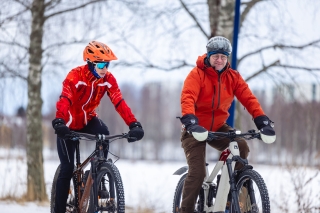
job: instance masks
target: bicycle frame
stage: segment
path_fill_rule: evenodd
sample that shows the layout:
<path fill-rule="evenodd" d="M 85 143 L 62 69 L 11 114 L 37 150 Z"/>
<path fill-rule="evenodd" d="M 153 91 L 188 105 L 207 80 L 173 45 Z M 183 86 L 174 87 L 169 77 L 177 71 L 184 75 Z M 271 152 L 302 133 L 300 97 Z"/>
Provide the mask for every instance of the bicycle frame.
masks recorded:
<path fill-rule="evenodd" d="M 96 182 L 97 175 L 96 171 L 98 166 L 102 163 L 107 161 L 107 155 L 105 158 L 103 149 L 102 142 L 108 139 L 124 137 L 125 139 L 124 135 L 117 135 L 111 136 L 99 135 L 100 138 L 94 138 L 97 136 L 81 133 L 84 136 L 92 140 L 96 140 L 97 147 L 81 164 L 80 159 L 79 139 L 76 145 L 76 168 L 73 174 L 75 181 L 76 186 L 75 186 L 75 207 L 77 208 L 77 212 L 84 213 L 87 211 L 88 203 L 90 195 L 90 191 L 93 185 L 93 191 L 94 195 L 98 195 L 97 188 L 97 180 Z M 85 184 L 82 182 L 85 168 L 87 167 L 90 162 L 91 166 L 90 171 Z M 94 196 L 94 200 L 95 212 L 99 210 L 98 207 L 98 196 Z M 106 149 L 108 154 L 109 147 L 109 143 L 106 143 Z M 84 189 L 83 193 L 81 193 L 81 189 Z"/>
<path fill-rule="evenodd" d="M 235 140 L 229 143 L 229 147 L 221 153 L 219 160 L 210 174 L 209 175 L 208 167 L 206 167 L 206 176 L 203 182 L 202 187 L 204 190 L 204 212 L 224 212 L 226 207 L 227 200 L 230 189 L 230 185 L 229 181 L 234 177 L 232 177 L 236 161 L 234 160 L 237 155 L 240 159 L 240 154 L 238 144 Z M 215 203 L 209 207 L 207 203 L 210 185 L 216 185 L 212 182 L 218 174 L 218 172 L 222 169 L 218 190 L 216 196 Z M 177 170 L 173 175 L 180 175 L 188 171 L 188 165 Z"/>
<path fill-rule="evenodd" d="M 94 189 L 96 192 L 96 181 L 94 181 L 96 177 L 95 172 L 91 172 L 96 170 L 97 163 L 98 161 L 95 156 L 97 153 L 98 149 L 97 149 L 84 160 L 83 163 L 80 163 L 80 155 L 79 142 L 77 142 L 76 149 L 76 168 L 73 174 L 75 181 L 75 204 L 75 208 L 76 206 L 78 212 L 86 212 L 88 202 L 92 185 L 94 185 Z M 90 162 L 91 165 L 90 172 L 87 179 L 86 184 L 85 186 L 82 181 L 84 173 L 85 168 L 87 167 Z M 100 160 L 105 161 L 104 155 L 103 157 L 99 156 Z M 83 193 L 80 192 L 83 187 L 84 189 Z M 99 149 L 103 148 L 100 144 Z M 97 200 L 93 203 L 97 204 Z M 109 146 L 107 146 L 107 149 L 109 149 Z"/>

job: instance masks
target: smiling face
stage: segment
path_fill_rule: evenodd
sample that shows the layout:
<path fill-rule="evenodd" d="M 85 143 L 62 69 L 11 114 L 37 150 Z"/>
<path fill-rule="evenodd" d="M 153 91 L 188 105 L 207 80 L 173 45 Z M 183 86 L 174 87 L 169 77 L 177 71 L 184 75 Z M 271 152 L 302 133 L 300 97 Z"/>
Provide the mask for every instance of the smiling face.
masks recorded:
<path fill-rule="evenodd" d="M 226 66 L 228 57 L 226 55 L 222 54 L 214 54 L 210 56 L 210 60 L 209 61 L 211 66 L 215 68 L 218 71 L 222 70 L 225 66 Z"/>

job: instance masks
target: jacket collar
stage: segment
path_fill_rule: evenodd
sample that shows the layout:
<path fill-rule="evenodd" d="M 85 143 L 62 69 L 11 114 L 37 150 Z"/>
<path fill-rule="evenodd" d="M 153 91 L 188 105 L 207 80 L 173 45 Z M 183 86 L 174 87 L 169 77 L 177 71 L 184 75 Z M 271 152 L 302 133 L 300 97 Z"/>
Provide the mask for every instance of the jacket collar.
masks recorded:
<path fill-rule="evenodd" d="M 89 69 L 89 68 L 87 63 L 84 67 L 84 75 L 86 79 L 90 82 L 92 82 L 96 80 L 98 81 L 104 78 L 97 79 L 92 73 Z"/>

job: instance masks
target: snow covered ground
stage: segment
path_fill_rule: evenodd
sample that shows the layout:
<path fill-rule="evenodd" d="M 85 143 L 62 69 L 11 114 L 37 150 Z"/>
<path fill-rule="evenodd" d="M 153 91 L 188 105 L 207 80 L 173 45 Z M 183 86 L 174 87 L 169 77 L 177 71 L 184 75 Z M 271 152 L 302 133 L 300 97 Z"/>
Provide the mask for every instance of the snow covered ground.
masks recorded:
<path fill-rule="evenodd" d="M 183 162 L 167 162 L 133 161 L 121 159 L 115 163 L 121 173 L 124 185 L 125 193 L 126 205 L 133 209 L 144 208 L 154 209 L 157 213 L 163 212 L 167 213 L 172 211 L 172 207 L 173 193 L 180 176 L 171 175 L 178 169 L 186 164 Z M 261 174 L 267 185 L 271 202 L 272 212 L 304 212 L 298 209 L 298 204 L 296 192 L 299 192 L 301 203 L 310 203 L 315 206 L 320 207 L 320 176 L 317 169 L 311 168 L 301 168 L 289 170 L 287 167 L 260 165 L 253 165 L 255 170 Z M 7 195 L 17 196 L 23 194 L 26 189 L 26 161 L 22 158 L 0 158 L 0 197 Z M 49 212 L 49 204 L 43 204 L 27 203 L 19 204 L 10 202 L 0 201 L 0 212 L 12 213 L 17 212 L 32 213 Z M 56 159 L 52 160 L 44 160 L 45 179 L 47 188 L 47 192 L 49 199 L 52 181 L 56 168 L 60 162 Z M 290 211 L 281 211 L 279 207 L 286 208 L 290 206 Z M 213 168 L 214 162 L 209 162 L 209 169 Z M 310 178 L 316 176 L 310 182 L 306 183 Z M 320 210 L 316 210 L 313 212 L 319 212 Z M 295 180 L 295 184 L 291 183 Z M 136 210 L 131 212 L 138 212 Z"/>

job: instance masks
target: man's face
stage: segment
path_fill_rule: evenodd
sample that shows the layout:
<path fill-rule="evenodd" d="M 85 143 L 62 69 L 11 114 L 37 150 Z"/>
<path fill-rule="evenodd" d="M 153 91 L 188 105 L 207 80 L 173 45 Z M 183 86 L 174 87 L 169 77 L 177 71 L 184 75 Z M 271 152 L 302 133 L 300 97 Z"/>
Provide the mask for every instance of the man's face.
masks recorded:
<path fill-rule="evenodd" d="M 213 67 L 218 71 L 223 69 L 227 63 L 227 61 L 228 57 L 226 55 L 222 54 L 213 54 L 212 56 L 211 54 L 209 61 L 212 67 Z"/>

